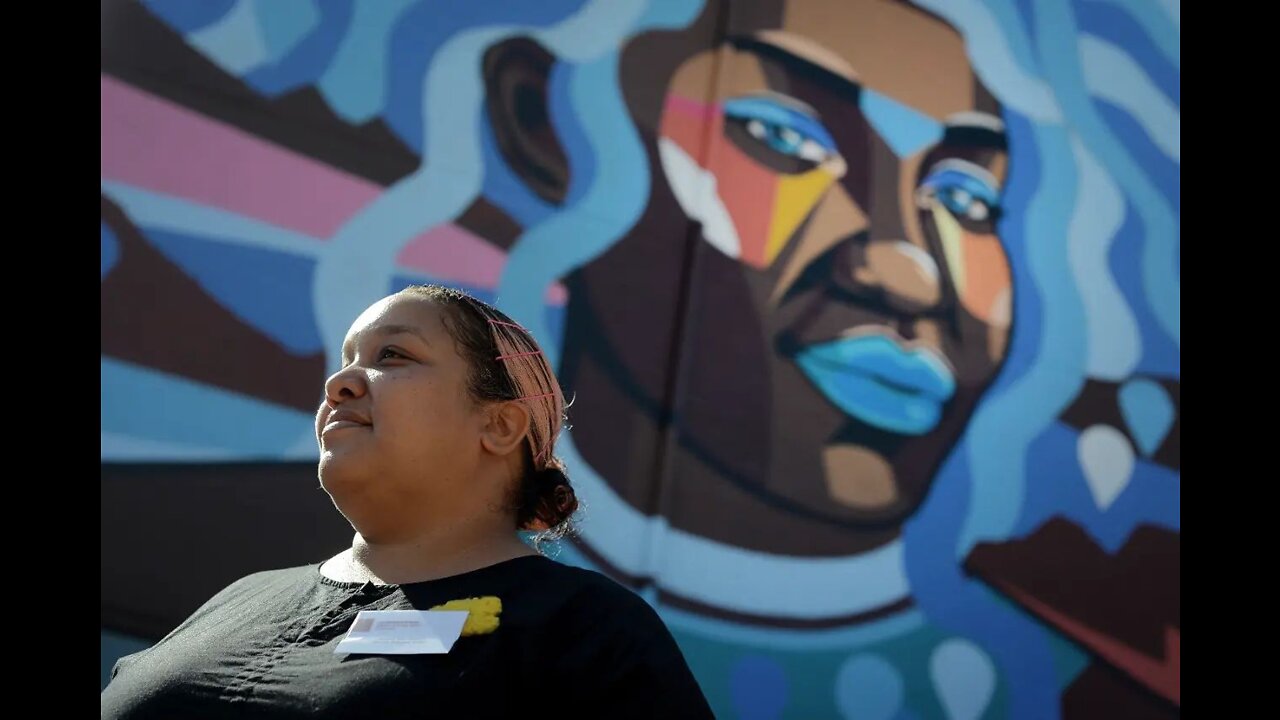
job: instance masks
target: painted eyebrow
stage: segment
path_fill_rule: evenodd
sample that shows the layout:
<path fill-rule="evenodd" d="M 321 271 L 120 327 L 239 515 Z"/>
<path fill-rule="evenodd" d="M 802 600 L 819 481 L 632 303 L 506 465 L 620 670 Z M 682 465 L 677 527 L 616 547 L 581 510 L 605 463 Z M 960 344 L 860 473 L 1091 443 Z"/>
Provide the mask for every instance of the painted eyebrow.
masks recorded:
<path fill-rule="evenodd" d="M 859 100 L 861 89 L 860 85 L 841 74 L 813 61 L 796 55 L 788 50 L 759 37 L 740 35 L 729 35 L 726 39 L 734 48 L 765 57 L 780 60 L 784 70 L 791 75 L 802 73 L 855 102 Z"/>
<path fill-rule="evenodd" d="M 791 75 L 807 73 L 823 84 L 860 104 L 862 91 L 861 85 L 845 75 L 808 58 L 801 57 L 761 36 L 734 34 L 725 39 L 735 48 L 781 61 L 784 71 Z M 1004 124 L 1001 119 L 988 113 L 975 111 L 957 113 L 946 120 L 942 145 L 994 148 L 1007 150 L 1007 136 Z"/>
<path fill-rule="evenodd" d="M 974 114 L 964 114 L 963 118 L 957 116 L 949 119 L 946 125 L 941 145 L 956 148 L 970 147 L 1003 150 L 1008 151 L 1008 138 L 1002 122 L 997 117 Z"/>

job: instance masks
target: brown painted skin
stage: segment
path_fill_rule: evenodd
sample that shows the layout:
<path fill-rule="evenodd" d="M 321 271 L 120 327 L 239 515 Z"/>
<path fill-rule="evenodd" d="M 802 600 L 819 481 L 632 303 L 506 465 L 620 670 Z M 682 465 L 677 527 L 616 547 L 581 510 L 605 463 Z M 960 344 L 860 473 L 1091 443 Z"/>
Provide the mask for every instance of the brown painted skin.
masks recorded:
<path fill-rule="evenodd" d="M 577 399 L 571 411 L 576 445 L 590 464 L 631 504 L 688 531 L 741 547 L 786 554 L 835 556 L 861 553 L 889 542 L 924 498 L 940 464 L 953 447 L 980 396 L 999 370 L 1010 329 L 1009 310 L 988 302 L 982 318 L 969 311 L 960 287 L 1008 287 L 1009 271 L 992 224 L 961 218 L 960 253 L 984 261 L 955 278 L 931 209 L 918 201 L 918 184 L 932 167 L 949 157 L 969 160 L 1004 181 L 1005 152 L 946 142 L 899 159 L 861 114 L 857 98 L 860 84 L 941 121 L 961 112 L 998 112 L 975 79 L 959 34 L 938 19 L 900 3 L 858 2 L 734 6 L 724 42 L 715 43 L 714 4 L 688 30 L 639 36 L 625 48 L 620 71 L 625 95 L 649 152 L 653 181 L 648 208 L 627 237 L 567 278 L 570 296 L 561 378 Z M 668 97 L 679 96 L 707 105 L 765 90 L 812 107 L 836 141 L 844 172 L 817 200 L 772 261 L 761 268 L 728 257 L 703 240 L 675 197 L 657 152 Z M 935 429 L 910 437 L 871 426 L 842 411 L 803 374 L 792 357 L 797 348 L 851 334 L 877 333 L 936 352 L 954 371 L 957 389 Z M 732 143 L 781 178 L 787 157 L 766 163 L 771 150 L 710 133 L 695 160 L 703 164 Z M 688 285 L 687 316 L 681 318 L 682 287 Z M 718 177 L 718 188 L 729 187 L 735 178 Z M 913 47 L 892 38 L 923 38 Z M 665 463 L 654 457 L 664 447 Z"/>

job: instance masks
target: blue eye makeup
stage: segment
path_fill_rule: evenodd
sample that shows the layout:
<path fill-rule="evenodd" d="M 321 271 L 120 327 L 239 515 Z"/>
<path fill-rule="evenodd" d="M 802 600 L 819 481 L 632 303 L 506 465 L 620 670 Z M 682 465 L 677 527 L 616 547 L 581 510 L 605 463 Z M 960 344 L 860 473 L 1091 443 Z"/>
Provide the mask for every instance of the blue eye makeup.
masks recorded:
<path fill-rule="evenodd" d="M 929 191 L 955 216 L 977 221 L 990 220 L 1000 213 L 1000 192 L 986 179 L 979 177 L 978 174 L 960 169 L 954 164 L 944 161 L 921 182 L 921 187 Z"/>
<path fill-rule="evenodd" d="M 759 97 L 730 99 L 723 104 L 725 117 L 742 123 L 749 135 L 776 152 L 793 157 L 818 163 L 837 153 L 835 141 L 823 125 L 816 119 L 802 112 L 771 99 Z"/>

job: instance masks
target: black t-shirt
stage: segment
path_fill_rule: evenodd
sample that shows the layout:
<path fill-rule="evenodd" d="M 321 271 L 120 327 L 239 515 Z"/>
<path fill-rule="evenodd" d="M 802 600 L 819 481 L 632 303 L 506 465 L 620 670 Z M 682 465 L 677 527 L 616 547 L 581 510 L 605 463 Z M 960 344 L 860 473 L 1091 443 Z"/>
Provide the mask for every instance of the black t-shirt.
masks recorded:
<path fill-rule="evenodd" d="M 713 715 L 673 638 L 652 608 L 636 595 L 602 575 L 530 555 L 453 577 L 402 585 L 346 584 L 322 576 L 317 565 L 255 573 L 223 589 L 155 646 L 119 659 L 101 699 L 102 718 L 237 718 L 513 718 L 518 717 L 709 718 Z M 414 655 L 334 654 L 360 610 L 426 610 L 453 600 L 497 595 L 502 605 L 497 628 L 487 634 L 463 635 L 448 654 Z"/>

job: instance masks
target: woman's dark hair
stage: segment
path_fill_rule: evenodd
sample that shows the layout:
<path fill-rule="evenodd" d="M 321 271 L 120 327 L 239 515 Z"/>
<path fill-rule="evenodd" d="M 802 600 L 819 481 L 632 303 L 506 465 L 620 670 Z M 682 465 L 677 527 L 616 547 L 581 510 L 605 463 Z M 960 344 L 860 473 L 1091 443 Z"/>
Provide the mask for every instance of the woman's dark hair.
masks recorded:
<path fill-rule="evenodd" d="M 516 401 L 524 402 L 532 415 L 523 458 L 524 474 L 511 495 L 518 530 L 534 531 L 534 546 L 563 537 L 570 529 L 570 519 L 578 507 L 578 501 L 565 472 L 563 462 L 554 455 L 554 444 L 563 426 L 565 405 L 561 388 L 553 371 L 531 334 L 501 311 L 459 290 L 435 285 L 412 285 L 401 291 L 429 299 L 441 308 L 443 323 L 469 367 L 468 392 L 476 403 Z"/>

